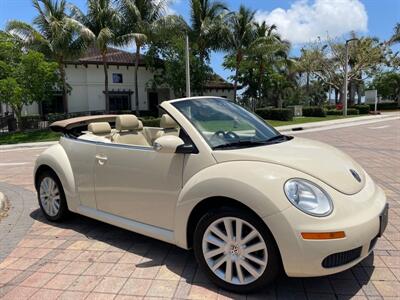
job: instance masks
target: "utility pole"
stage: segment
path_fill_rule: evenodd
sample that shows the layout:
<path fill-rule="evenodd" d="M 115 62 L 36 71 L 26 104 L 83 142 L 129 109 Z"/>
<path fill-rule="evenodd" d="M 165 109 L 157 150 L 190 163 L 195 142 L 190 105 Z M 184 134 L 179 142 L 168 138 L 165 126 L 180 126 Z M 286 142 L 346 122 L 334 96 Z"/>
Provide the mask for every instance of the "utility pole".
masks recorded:
<path fill-rule="evenodd" d="M 189 41 L 188 34 L 186 34 L 185 39 L 185 48 L 186 72 L 186 97 L 191 97 L 190 77 L 190 68 L 189 49 Z"/>
<path fill-rule="evenodd" d="M 346 117 L 347 115 L 347 102 L 348 84 L 348 70 L 349 52 L 348 48 L 349 42 L 354 41 L 359 39 L 356 38 L 351 38 L 353 39 L 346 40 L 345 47 L 345 70 L 344 87 L 344 91 L 343 116 Z"/>

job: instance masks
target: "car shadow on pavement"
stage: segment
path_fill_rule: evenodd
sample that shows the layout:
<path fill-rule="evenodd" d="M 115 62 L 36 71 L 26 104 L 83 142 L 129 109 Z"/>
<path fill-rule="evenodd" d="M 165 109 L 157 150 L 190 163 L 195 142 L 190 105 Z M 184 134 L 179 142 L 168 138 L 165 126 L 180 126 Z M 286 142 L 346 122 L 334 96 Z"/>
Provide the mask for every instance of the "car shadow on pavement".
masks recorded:
<path fill-rule="evenodd" d="M 218 293 L 223 296 L 235 299 L 246 299 L 246 295 L 232 294 L 219 289 L 209 281 L 203 272 L 199 271 L 192 251 L 187 251 L 170 244 L 135 233 L 121 228 L 79 215 L 73 214 L 66 220 L 60 223 L 48 222 L 38 208 L 30 214 L 32 218 L 41 223 L 61 229 L 66 229 L 74 233 L 68 237 L 61 237 L 68 240 L 70 244 L 76 241 L 85 240 L 95 242 L 102 242 L 110 246 L 106 251 L 117 251 L 125 253 L 115 264 L 124 264 L 131 263 L 136 265 L 135 269 L 131 276 L 141 278 L 175 280 L 180 282 L 173 298 L 197 298 L 191 293 L 199 293 L 201 297 L 212 298 Z M 374 266 L 374 256 L 372 254 L 363 261 L 349 270 L 329 276 L 309 278 L 290 278 L 282 274 L 275 284 L 247 297 L 249 299 L 277 299 L 349 299 L 355 296 L 380 296 L 370 280 Z"/>

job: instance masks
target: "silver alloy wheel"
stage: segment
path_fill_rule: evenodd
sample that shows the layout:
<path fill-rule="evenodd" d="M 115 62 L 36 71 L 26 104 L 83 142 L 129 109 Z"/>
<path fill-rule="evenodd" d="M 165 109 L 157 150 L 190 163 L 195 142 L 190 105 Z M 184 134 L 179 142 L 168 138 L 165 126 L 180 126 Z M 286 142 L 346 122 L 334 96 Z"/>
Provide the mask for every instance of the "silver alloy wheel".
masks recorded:
<path fill-rule="evenodd" d="M 214 274 L 223 280 L 231 284 L 242 285 L 252 283 L 262 276 L 266 268 L 268 259 L 268 253 L 266 244 L 262 236 L 255 227 L 240 218 L 234 217 L 223 217 L 210 224 L 204 233 L 202 243 L 203 256 L 208 266 Z"/>
<path fill-rule="evenodd" d="M 57 215 L 59 211 L 61 202 L 60 193 L 57 183 L 55 182 L 53 178 L 49 177 L 44 177 L 40 184 L 40 199 L 42 206 L 45 211 L 49 216 L 53 217 Z"/>

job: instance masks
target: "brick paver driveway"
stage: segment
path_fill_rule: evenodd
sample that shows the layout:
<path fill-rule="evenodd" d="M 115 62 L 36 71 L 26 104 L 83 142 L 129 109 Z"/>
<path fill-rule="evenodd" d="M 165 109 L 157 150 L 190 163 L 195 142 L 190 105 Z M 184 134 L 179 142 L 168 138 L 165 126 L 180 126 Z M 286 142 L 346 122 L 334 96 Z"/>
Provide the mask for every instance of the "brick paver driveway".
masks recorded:
<path fill-rule="evenodd" d="M 339 129 L 304 133 L 300 135 L 329 143 L 344 150 L 362 164 L 372 176 L 385 190 L 390 202 L 390 222 L 384 237 L 377 243 L 374 253 L 360 264 L 348 271 L 336 275 L 321 278 L 291 279 L 282 276 L 274 286 L 256 294 L 246 296 L 229 294 L 215 288 L 198 271 L 192 254 L 167 244 L 96 221 L 77 216 L 62 224 L 48 224 L 38 210 L 32 184 L 32 170 L 34 158 L 44 149 L 25 149 L 0 151 L 0 190 L 6 194 L 12 203 L 10 216 L 0 222 L 0 297 L 11 299 L 26 299 L 31 297 L 37 299 L 68 298 L 129 299 L 158 297 L 171 298 L 207 299 L 232 298 L 308 298 L 312 299 L 361 298 L 400 298 L 400 120 L 396 120 Z"/>

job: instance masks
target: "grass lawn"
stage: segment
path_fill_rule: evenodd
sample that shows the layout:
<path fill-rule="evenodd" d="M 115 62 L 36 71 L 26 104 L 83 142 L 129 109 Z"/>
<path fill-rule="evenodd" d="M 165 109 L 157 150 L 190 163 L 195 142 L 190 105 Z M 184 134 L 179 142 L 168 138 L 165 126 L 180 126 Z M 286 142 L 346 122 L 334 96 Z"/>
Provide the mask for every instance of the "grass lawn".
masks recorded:
<path fill-rule="evenodd" d="M 59 139 L 60 135 L 61 134 L 53 132 L 50 130 L 39 130 L 37 131 L 30 131 L 10 133 L 4 134 L 0 134 L 0 145 L 3 144 L 13 144 L 22 143 L 35 142 L 54 141 Z"/>

